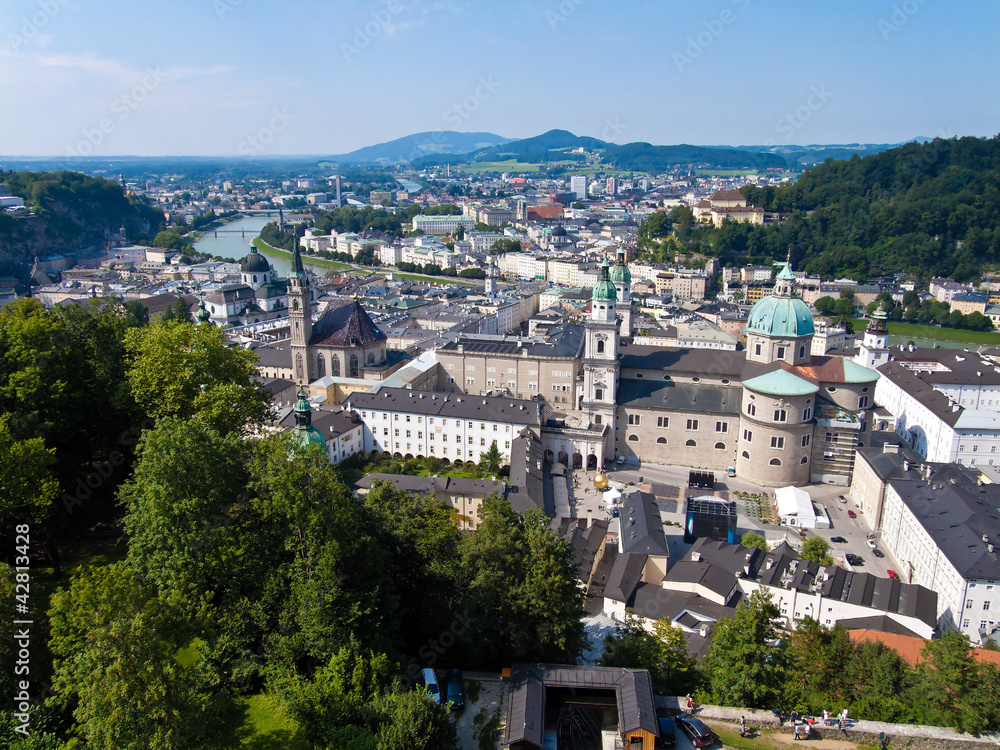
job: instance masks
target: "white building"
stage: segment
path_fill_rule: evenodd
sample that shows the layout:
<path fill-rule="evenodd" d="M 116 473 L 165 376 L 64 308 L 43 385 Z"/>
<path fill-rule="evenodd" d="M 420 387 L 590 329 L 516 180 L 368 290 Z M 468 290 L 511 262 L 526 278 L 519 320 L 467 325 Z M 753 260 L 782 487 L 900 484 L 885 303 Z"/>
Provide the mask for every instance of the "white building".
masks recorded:
<path fill-rule="evenodd" d="M 464 216 L 434 215 L 435 216 L 417 215 L 412 218 L 412 230 L 421 231 L 427 234 L 440 236 L 454 234 L 461 227 L 466 231 L 472 230 L 475 225 L 475 221 L 472 217 Z"/>
<path fill-rule="evenodd" d="M 586 176 L 572 176 L 570 182 L 570 192 L 574 193 L 577 200 L 586 200 L 588 197 L 588 180 Z"/>
<path fill-rule="evenodd" d="M 539 403 L 531 401 L 506 398 L 461 395 L 408 390 L 404 388 L 382 388 L 378 393 L 354 393 L 345 401 L 345 407 L 358 412 L 365 425 L 364 450 L 386 452 L 404 458 L 434 456 L 451 461 L 457 460 L 478 462 L 495 440 L 504 460 L 509 460 L 512 441 L 527 427 L 538 429 L 540 425 Z"/>

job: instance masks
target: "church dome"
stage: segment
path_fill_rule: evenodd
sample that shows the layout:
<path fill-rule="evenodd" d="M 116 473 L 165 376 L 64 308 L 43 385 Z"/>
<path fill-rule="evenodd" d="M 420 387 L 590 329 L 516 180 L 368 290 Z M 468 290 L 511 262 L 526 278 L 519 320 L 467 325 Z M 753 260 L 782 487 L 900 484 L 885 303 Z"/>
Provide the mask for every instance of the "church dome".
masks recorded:
<path fill-rule="evenodd" d="M 294 440 L 298 447 L 304 450 L 313 445 L 317 445 L 325 449 L 326 441 L 322 433 L 311 424 L 311 407 L 302 390 L 298 394 L 298 399 L 294 407 L 295 425 L 292 430 Z"/>
<path fill-rule="evenodd" d="M 631 286 L 631 274 L 625 262 L 624 253 L 620 252 L 615 266 L 610 269 L 610 280 L 617 285 Z"/>
<path fill-rule="evenodd" d="M 774 293 L 758 301 L 751 309 L 746 326 L 746 333 L 778 338 L 794 338 L 813 335 L 815 331 L 813 316 L 806 303 L 794 294 L 793 282 L 795 278 L 787 262 L 784 269 L 778 274 Z"/>
<path fill-rule="evenodd" d="M 597 301 L 617 301 L 617 291 L 614 285 L 610 280 L 609 275 L 609 264 L 606 258 L 601 267 L 599 275 L 599 279 L 592 292 L 592 300 Z"/>
<path fill-rule="evenodd" d="M 567 235 L 566 229 L 559 224 L 552 232 L 552 237 L 563 236 Z"/>
<path fill-rule="evenodd" d="M 266 258 L 258 252 L 256 246 L 252 246 L 250 252 L 246 255 L 241 264 L 241 273 L 266 273 L 270 271 L 270 265 Z"/>

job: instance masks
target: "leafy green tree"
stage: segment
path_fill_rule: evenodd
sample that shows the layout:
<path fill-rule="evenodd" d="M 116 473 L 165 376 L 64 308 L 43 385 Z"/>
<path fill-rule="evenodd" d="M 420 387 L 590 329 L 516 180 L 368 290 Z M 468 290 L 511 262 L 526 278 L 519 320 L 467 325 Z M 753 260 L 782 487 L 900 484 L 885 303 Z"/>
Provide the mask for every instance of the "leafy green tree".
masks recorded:
<path fill-rule="evenodd" d="M 834 302 L 834 314 L 841 316 L 851 316 L 854 314 L 856 307 L 852 297 L 841 297 Z"/>
<path fill-rule="evenodd" d="M 522 248 L 521 242 L 510 238 L 503 238 L 493 243 L 489 252 L 494 255 L 501 255 L 510 252 L 520 252 Z"/>
<path fill-rule="evenodd" d="M 814 306 L 817 311 L 818 312 L 823 315 L 830 315 L 834 313 L 836 301 L 832 296 L 827 295 L 819 298 L 815 301 Z"/>
<path fill-rule="evenodd" d="M 77 729 L 91 747 L 162 749 L 214 747 L 219 740 L 220 717 L 228 701 L 201 652 L 201 632 L 168 600 L 152 597 L 120 563 L 86 571 L 75 577 L 68 589 L 58 591 L 52 598 L 50 646 L 55 659 L 54 688 L 67 706 L 71 706 Z"/>
<path fill-rule="evenodd" d="M 986 696 L 981 694 L 984 684 L 984 672 L 973 657 L 968 637 L 958 631 L 950 631 L 939 638 L 925 643 L 921 653 L 922 659 L 917 668 L 918 676 L 914 696 L 920 721 L 934 725 L 951 726 L 959 730 L 977 733 L 996 728 L 1000 717 L 997 713 L 998 699 L 996 695 Z"/>
<path fill-rule="evenodd" d="M 548 527 L 548 520 L 539 512 L 530 510 L 521 516 L 513 510 L 508 501 L 491 496 L 482 503 L 477 534 L 463 537 L 463 565 L 469 576 L 466 599 L 473 623 L 471 640 L 481 646 L 477 656 L 483 665 L 494 666 L 511 661 L 548 661 L 573 663 L 587 642 L 581 620 L 582 600 L 571 550 L 566 542 L 558 538 Z"/>
<path fill-rule="evenodd" d="M 482 279 L 486 279 L 486 273 L 483 269 L 477 268 L 468 268 L 459 272 L 459 276 L 463 278 Z"/>
<path fill-rule="evenodd" d="M 760 708 L 770 708 L 778 704 L 783 693 L 786 680 L 785 655 L 781 648 L 775 645 L 776 633 L 774 622 L 781 614 L 764 589 L 758 589 L 739 605 L 733 617 L 720 620 L 715 626 L 705 668 L 708 675 L 710 700 L 716 704 Z"/>
<path fill-rule="evenodd" d="M 833 561 L 828 554 L 829 547 L 828 543 L 824 538 L 817 536 L 812 536 L 803 543 L 802 559 L 813 561 L 821 565 L 832 565 Z"/>
<path fill-rule="evenodd" d="M 503 463 L 503 455 L 500 453 L 496 439 L 494 440 L 487 451 L 481 455 L 479 467 L 484 474 L 498 474 Z"/>
<path fill-rule="evenodd" d="M 602 662 L 603 666 L 647 669 L 658 688 L 660 660 L 660 640 L 644 628 L 641 619 L 627 609 L 625 622 L 617 625 L 615 632 L 605 637 Z"/>
<path fill-rule="evenodd" d="M 439 704 L 429 699 L 425 691 L 408 691 L 390 694 L 383 700 L 383 719 L 378 732 L 378 750 L 457 750 L 457 732 L 446 704 Z"/>
<path fill-rule="evenodd" d="M 32 438 L 25 440 L 15 440 L 9 429 L 10 414 L 2 414 L 0 418 L 0 524 L 8 535 L 15 525 L 27 523 L 37 530 L 48 525 L 55 510 L 53 505 L 59 494 L 59 485 L 54 472 L 56 462 L 55 449 L 47 448 L 42 438 Z"/>
<path fill-rule="evenodd" d="M 654 625 L 654 633 L 659 643 L 658 675 L 664 690 L 669 694 L 677 695 L 689 693 L 698 682 L 699 673 L 696 659 L 688 653 L 688 646 L 683 631 L 674 625 L 669 618 L 660 618 Z"/>
<path fill-rule="evenodd" d="M 246 350 L 229 348 L 222 330 L 212 326 L 198 326 L 182 323 L 167 323 L 128 330 L 125 341 L 129 356 L 127 379 L 137 402 L 149 416 L 158 419 L 171 415 L 187 418 L 197 417 L 223 434 L 261 425 L 270 413 L 270 394 L 254 380 L 256 355 Z"/>
<path fill-rule="evenodd" d="M 757 548 L 765 552 L 769 550 L 764 536 L 754 531 L 746 531 L 741 539 L 741 545 L 748 548 Z"/>

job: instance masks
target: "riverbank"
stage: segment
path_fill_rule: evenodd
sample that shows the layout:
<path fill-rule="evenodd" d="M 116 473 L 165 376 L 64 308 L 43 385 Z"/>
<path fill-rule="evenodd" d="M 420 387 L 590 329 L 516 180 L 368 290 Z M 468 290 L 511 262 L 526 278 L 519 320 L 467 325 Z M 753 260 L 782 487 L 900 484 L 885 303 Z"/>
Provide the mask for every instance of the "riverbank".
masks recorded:
<path fill-rule="evenodd" d="M 258 249 L 261 253 L 278 257 L 289 260 L 293 258 L 293 253 L 282 249 L 276 248 L 268 244 L 258 236 L 252 242 Z M 355 267 L 346 263 L 306 255 L 303 260 L 310 264 L 329 268 L 332 270 L 349 270 Z"/>

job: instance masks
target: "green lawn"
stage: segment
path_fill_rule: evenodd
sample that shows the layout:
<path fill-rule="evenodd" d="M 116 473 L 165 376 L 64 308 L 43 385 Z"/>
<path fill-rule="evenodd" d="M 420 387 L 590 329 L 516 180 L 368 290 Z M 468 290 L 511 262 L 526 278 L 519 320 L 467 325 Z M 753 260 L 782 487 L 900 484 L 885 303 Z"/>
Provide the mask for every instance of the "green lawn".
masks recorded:
<path fill-rule="evenodd" d="M 294 719 L 290 716 L 284 703 L 271 695 L 258 695 L 241 699 L 240 704 L 246 711 L 243 723 L 238 732 L 238 736 L 242 738 L 241 747 L 256 750 L 310 750 L 311 746 L 306 740 Z"/>
<path fill-rule="evenodd" d="M 509 160 L 500 162 L 481 162 L 466 164 L 456 165 L 456 168 L 468 173 L 493 172 L 509 172 L 513 173 L 534 172 L 538 172 L 540 168 L 538 164 L 528 163 L 521 163 L 514 160 Z"/>
<path fill-rule="evenodd" d="M 889 321 L 887 325 L 889 334 L 902 337 L 921 338 L 964 343 L 988 345 L 1000 345 L 1000 332 L 990 331 L 974 331 Z M 859 326 L 855 330 L 861 330 Z"/>
<path fill-rule="evenodd" d="M 351 265 L 346 263 L 305 255 L 303 259 L 311 265 L 316 265 L 330 268 L 334 270 L 352 269 Z M 253 242 L 261 252 L 285 258 L 291 259 L 293 255 L 292 253 L 283 249 L 274 248 L 265 242 L 258 236 Z"/>

